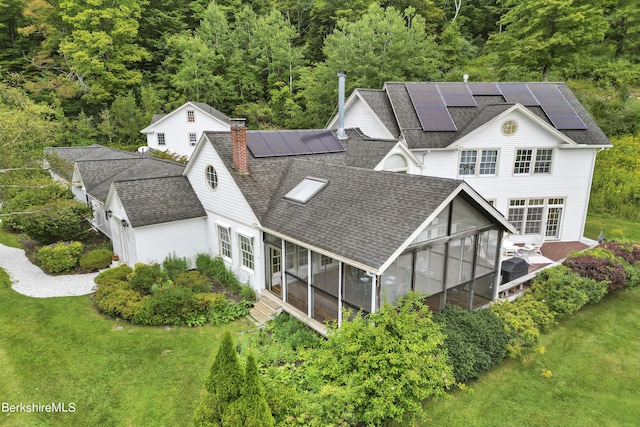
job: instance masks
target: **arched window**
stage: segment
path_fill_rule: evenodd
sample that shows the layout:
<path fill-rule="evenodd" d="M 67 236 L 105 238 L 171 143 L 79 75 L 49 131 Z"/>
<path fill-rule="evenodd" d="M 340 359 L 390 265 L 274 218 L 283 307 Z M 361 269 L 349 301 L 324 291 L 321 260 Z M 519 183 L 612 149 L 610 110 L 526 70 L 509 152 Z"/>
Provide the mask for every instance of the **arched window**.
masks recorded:
<path fill-rule="evenodd" d="M 408 173 L 408 163 L 404 156 L 397 154 L 393 154 L 385 160 L 384 165 L 384 170 L 389 171 L 403 173 Z"/>

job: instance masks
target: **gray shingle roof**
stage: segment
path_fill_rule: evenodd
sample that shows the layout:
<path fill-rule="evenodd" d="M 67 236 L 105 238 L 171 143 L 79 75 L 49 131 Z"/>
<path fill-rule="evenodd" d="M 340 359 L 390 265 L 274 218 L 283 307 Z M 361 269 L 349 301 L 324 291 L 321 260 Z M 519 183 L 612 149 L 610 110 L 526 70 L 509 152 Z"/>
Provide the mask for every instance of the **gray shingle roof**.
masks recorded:
<path fill-rule="evenodd" d="M 268 210 L 262 218 L 262 224 L 266 227 L 330 252 L 358 262 L 375 269 L 380 268 L 409 237 L 444 201 L 452 192 L 462 185 L 462 181 L 377 171 L 292 158 L 289 167 L 274 193 Z M 306 203 L 299 203 L 283 198 L 286 194 L 306 177 L 326 179 L 329 183 Z"/>
<path fill-rule="evenodd" d="M 377 114 L 379 118 L 396 139 L 400 137 L 400 130 L 394 116 L 389 99 L 384 90 L 364 89 L 358 89 L 358 92 L 366 102 Z"/>
<path fill-rule="evenodd" d="M 181 164 L 159 159 L 139 156 L 137 159 L 97 160 L 80 160 L 76 162 L 78 169 L 87 192 L 92 196 L 100 201 L 104 202 L 112 182 L 129 180 L 153 178 L 173 176 L 182 176 L 185 166 Z"/>
<path fill-rule="evenodd" d="M 227 115 L 212 107 L 205 103 L 199 102 L 192 102 L 192 104 L 196 105 L 196 106 L 214 117 L 215 117 L 225 123 L 230 124 L 230 119 Z"/>
<path fill-rule="evenodd" d="M 114 186 L 126 212 L 132 227 L 138 227 L 202 217 L 206 217 L 206 212 L 188 180 L 185 176 L 166 177 L 114 182 Z"/>
<path fill-rule="evenodd" d="M 48 147 L 44 149 L 44 154 L 53 154 L 69 163 L 72 167 L 75 162 L 79 160 L 95 160 L 136 159 L 141 157 L 139 153 L 134 153 L 107 147 L 96 144 L 88 146 L 74 147 Z M 65 170 L 56 170 L 54 171 L 70 181 L 72 177 L 67 174 Z"/>
<path fill-rule="evenodd" d="M 382 91 L 387 96 L 389 103 L 385 104 L 376 98 L 380 94 L 367 89 L 358 89 L 370 106 L 382 120 L 386 123 L 390 115 L 394 117 L 395 125 L 386 125 L 391 132 L 396 132 L 399 128 L 410 149 L 445 148 L 513 105 L 506 102 L 502 96 L 473 96 L 479 106 L 473 107 L 447 107 L 458 130 L 454 131 L 423 131 L 421 125 L 408 93 L 404 82 L 386 82 Z M 559 131 L 579 144 L 600 146 L 612 144 L 565 83 L 547 83 L 557 87 L 587 126 L 587 130 L 561 130 Z M 526 107 L 533 113 L 552 126 L 551 122 L 540 107 Z M 455 84 L 464 85 L 465 83 L 445 83 L 451 85 Z M 469 87 L 475 83 L 466 83 Z"/>
<path fill-rule="evenodd" d="M 244 196 L 263 225 L 291 237 L 374 268 L 379 268 L 418 227 L 463 181 L 375 171 L 366 167 L 379 163 L 396 141 L 374 141 L 353 130 L 348 130 L 349 139 L 345 144 L 347 153 L 338 153 L 285 157 L 255 158 L 249 153 L 249 175 L 243 177 L 232 165 L 230 133 L 222 132 L 206 132 L 207 137 L 222 158 Z M 325 179 L 330 182 L 304 205 L 285 199 L 284 195 L 307 176 Z"/>

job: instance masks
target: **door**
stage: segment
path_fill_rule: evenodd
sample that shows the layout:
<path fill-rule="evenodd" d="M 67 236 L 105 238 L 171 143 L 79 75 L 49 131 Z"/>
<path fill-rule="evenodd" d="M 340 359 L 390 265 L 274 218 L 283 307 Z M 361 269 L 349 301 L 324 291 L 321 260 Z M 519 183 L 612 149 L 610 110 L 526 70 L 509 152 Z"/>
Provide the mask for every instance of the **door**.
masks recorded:
<path fill-rule="evenodd" d="M 274 246 L 268 246 L 269 256 L 269 270 L 267 276 L 268 280 L 269 290 L 282 298 L 282 253 L 281 249 Z"/>
<path fill-rule="evenodd" d="M 547 221 L 545 235 L 546 238 L 559 238 L 560 220 L 561 222 L 562 208 L 560 207 L 550 207 L 548 211 Z"/>

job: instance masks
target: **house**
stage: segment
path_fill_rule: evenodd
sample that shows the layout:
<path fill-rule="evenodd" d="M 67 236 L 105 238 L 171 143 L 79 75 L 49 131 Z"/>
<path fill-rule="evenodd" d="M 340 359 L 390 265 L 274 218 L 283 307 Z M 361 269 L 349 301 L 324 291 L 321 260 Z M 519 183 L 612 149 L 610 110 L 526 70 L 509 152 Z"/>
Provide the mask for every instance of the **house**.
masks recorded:
<path fill-rule="evenodd" d="M 147 136 L 147 146 L 152 149 L 163 151 L 167 151 L 184 156 L 190 157 L 199 139 L 204 131 L 229 131 L 229 117 L 216 109 L 204 103 L 189 101 L 167 114 L 157 114 L 152 117 L 150 125 L 140 131 Z"/>
<path fill-rule="evenodd" d="M 312 321 L 342 320 L 345 308 L 373 312 L 386 302 L 392 303 L 411 290 L 429 293 L 428 304 L 437 311 L 448 302 L 470 309 L 497 299 L 497 286 L 499 279 L 500 243 L 503 233 L 516 231 L 498 212 L 464 181 L 372 170 L 397 145 L 397 141 L 371 139 L 355 130 L 347 131 L 347 140 L 339 140 L 335 133 L 321 130 L 285 131 L 247 131 L 242 123 L 232 123 L 231 132 L 205 132 L 184 172 L 207 213 L 206 234 L 213 254 L 221 256 L 227 265 L 258 291 L 275 297 L 290 310 Z"/>
<path fill-rule="evenodd" d="M 112 240 L 114 253 L 131 266 L 138 262 L 160 262 L 173 253 L 179 253 L 192 261 L 198 253 L 207 252 L 208 246 L 203 237 L 201 223 L 205 221 L 206 214 L 183 173 L 185 165 L 97 145 L 84 147 L 63 147 L 47 148 L 45 152 L 58 158 L 57 166 L 52 173 L 70 184 L 76 199 L 91 206 L 93 213 L 92 225 Z"/>
<path fill-rule="evenodd" d="M 374 312 L 384 303 L 393 303 L 412 289 L 430 295 L 426 302 L 436 311 L 449 302 L 472 310 L 498 298 L 501 253 L 499 244 L 505 232 L 515 232 L 515 228 L 465 181 L 374 170 L 399 143 L 395 140 L 369 138 L 357 130 L 346 130 L 342 140 L 329 130 L 247 131 L 243 122 L 233 122 L 230 132 L 204 132 L 187 166 L 127 153 L 118 159 L 91 159 L 88 154 L 76 158 L 73 180 L 95 207 L 95 224 L 109 236 L 122 262 L 132 265 L 138 262 L 160 262 L 168 255 L 187 257 L 191 264 L 199 252 L 221 257 L 229 268 L 261 294 L 277 299 L 286 309 L 320 329 L 323 321 L 336 320 L 340 323 L 348 309 Z M 104 153 L 103 148 L 94 147 L 97 153 Z"/>
<path fill-rule="evenodd" d="M 391 170 L 415 174 L 463 180 L 474 188 L 517 228 L 517 233 L 509 238 L 516 243 L 587 241 L 583 236 L 596 153 L 610 147 L 611 143 L 570 90 L 564 83 L 466 83 L 387 82 L 381 90 L 355 89 L 342 108 L 342 127 L 356 127 L 371 138 L 397 139 L 400 143 L 376 166 L 375 170 Z M 339 129 L 339 114 L 328 123 L 327 129 Z"/>

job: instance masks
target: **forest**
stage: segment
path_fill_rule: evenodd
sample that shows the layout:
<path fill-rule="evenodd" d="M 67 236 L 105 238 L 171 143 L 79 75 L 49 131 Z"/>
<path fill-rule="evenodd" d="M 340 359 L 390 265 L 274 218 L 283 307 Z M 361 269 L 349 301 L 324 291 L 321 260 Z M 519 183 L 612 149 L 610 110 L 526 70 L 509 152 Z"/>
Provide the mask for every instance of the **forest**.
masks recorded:
<path fill-rule="evenodd" d="M 187 2 L 176 0 L 0 0 L 0 74 L 3 109 L 20 102 L 29 119 L 54 119 L 52 135 L 45 134 L 50 145 L 82 145 L 90 143 L 129 145 L 145 143 L 138 131 L 147 125 L 153 113 L 166 113 L 188 100 L 206 102 L 228 115 L 247 117 L 250 128 L 322 128 L 335 110 L 337 92 L 336 71 L 347 70 L 347 93 L 356 87 L 381 88 L 385 81 L 460 81 L 465 73 L 471 81 L 567 81 L 609 136 L 637 133 L 640 122 L 640 106 L 635 89 L 640 87 L 640 10 L 634 0 L 419 0 L 383 1 L 357 0 L 346 2 L 331 0 L 196 0 Z M 21 123 L 14 113 L 5 118 Z"/>

